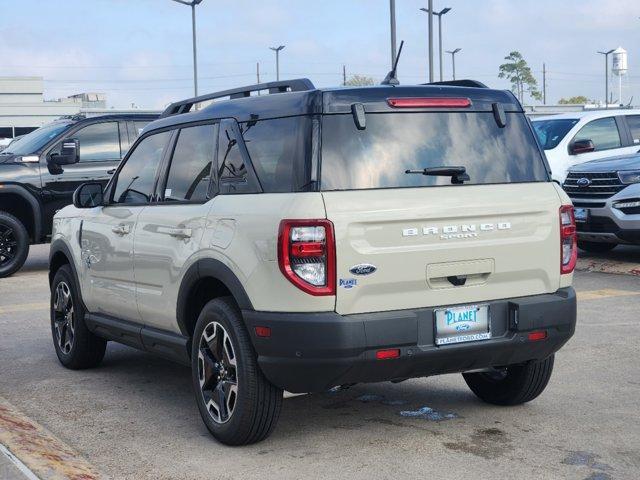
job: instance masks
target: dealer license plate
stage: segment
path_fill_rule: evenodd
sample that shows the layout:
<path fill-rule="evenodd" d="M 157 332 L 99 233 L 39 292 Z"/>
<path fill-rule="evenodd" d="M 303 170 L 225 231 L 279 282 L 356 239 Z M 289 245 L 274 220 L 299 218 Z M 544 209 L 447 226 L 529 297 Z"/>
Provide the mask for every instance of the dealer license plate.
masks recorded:
<path fill-rule="evenodd" d="M 465 306 L 453 307 L 435 310 L 435 341 L 436 345 L 443 345 L 475 341 L 486 340 L 491 338 L 490 324 L 489 319 L 489 305 L 469 305 Z"/>
<path fill-rule="evenodd" d="M 588 219 L 589 214 L 589 210 L 585 208 L 575 208 L 574 211 L 575 221 L 578 222 L 586 222 Z"/>

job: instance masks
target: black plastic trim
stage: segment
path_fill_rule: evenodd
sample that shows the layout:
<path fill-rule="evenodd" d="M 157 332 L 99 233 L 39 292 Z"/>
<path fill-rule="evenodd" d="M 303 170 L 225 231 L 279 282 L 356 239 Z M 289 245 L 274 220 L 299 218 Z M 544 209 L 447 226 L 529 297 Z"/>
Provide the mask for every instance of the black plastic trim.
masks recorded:
<path fill-rule="evenodd" d="M 25 200 L 30 206 L 33 216 L 33 222 L 34 228 L 32 243 L 38 243 L 45 238 L 41 238 L 43 229 L 41 207 L 38 199 L 25 188 L 17 184 L 2 184 L 2 187 L 0 191 L 2 194 L 7 193 L 16 194 Z"/>

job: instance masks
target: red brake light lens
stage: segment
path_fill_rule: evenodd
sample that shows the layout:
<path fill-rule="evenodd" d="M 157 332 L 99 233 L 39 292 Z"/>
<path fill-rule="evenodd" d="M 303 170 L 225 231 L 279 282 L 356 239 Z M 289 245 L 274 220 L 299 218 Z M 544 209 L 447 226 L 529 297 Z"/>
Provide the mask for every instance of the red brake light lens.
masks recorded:
<path fill-rule="evenodd" d="M 561 265 L 561 274 L 568 274 L 573 272 L 577 262 L 577 237 L 574 213 L 574 207 L 571 205 L 562 205 L 559 212 L 560 218 Z"/>
<path fill-rule="evenodd" d="M 527 338 L 531 341 L 538 341 L 543 340 L 547 338 L 547 331 L 545 330 L 541 330 L 537 331 L 534 331 L 529 333 Z"/>
<path fill-rule="evenodd" d="M 381 360 L 395 359 L 400 357 L 400 350 L 398 349 L 387 349 L 385 350 L 380 350 L 376 352 L 376 359 Z"/>
<path fill-rule="evenodd" d="M 471 106 L 471 100 L 467 98 L 435 97 L 407 97 L 405 98 L 391 98 L 387 99 L 387 103 L 392 107 L 397 108 L 465 108 Z"/>
<path fill-rule="evenodd" d="M 281 271 L 292 284 L 309 294 L 318 296 L 335 295 L 335 246 L 333 225 L 329 220 L 321 219 L 319 220 L 282 220 L 280 224 L 278 243 L 278 260 Z"/>
<path fill-rule="evenodd" d="M 256 334 L 256 336 L 264 338 L 269 338 L 271 335 L 271 329 L 270 327 L 260 326 L 256 326 L 254 330 Z"/>

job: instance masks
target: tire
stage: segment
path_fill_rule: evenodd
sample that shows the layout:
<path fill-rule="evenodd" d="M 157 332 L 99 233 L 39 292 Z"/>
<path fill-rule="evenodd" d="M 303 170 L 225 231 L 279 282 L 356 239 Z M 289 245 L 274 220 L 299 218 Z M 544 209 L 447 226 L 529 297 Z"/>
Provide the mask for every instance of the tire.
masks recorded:
<path fill-rule="evenodd" d="M 595 253 L 604 253 L 613 250 L 618 244 L 612 243 L 607 243 L 584 241 L 578 241 L 577 244 L 580 249 L 588 252 Z"/>
<path fill-rule="evenodd" d="M 257 357 L 243 322 L 240 311 L 232 298 L 226 297 L 212 300 L 205 305 L 197 321 L 192 342 L 192 377 L 197 405 L 204 423 L 212 435 L 219 441 L 228 445 L 245 445 L 258 442 L 266 438 L 273 430 L 277 422 L 282 406 L 283 391 L 270 383 L 264 376 L 257 363 Z"/>
<path fill-rule="evenodd" d="M 523 404 L 536 398 L 544 391 L 552 374 L 554 362 L 554 354 L 542 361 L 533 361 L 523 365 L 515 365 L 509 366 L 502 370 L 490 373 L 463 373 L 464 379 L 471 390 L 483 401 L 491 404 L 507 406 Z"/>
<path fill-rule="evenodd" d="M 8 277 L 20 269 L 24 264 L 27 258 L 29 251 L 30 241 L 28 233 L 23 223 L 13 215 L 6 212 L 0 211 L 0 278 Z"/>
<path fill-rule="evenodd" d="M 74 275 L 68 265 L 63 265 L 56 273 L 51 288 L 50 313 L 52 336 L 56 354 L 61 364 L 67 368 L 75 370 L 95 367 L 100 364 L 105 354 L 107 341 L 95 335 L 88 330 L 84 321 L 84 317 L 86 312 L 81 301 Z"/>

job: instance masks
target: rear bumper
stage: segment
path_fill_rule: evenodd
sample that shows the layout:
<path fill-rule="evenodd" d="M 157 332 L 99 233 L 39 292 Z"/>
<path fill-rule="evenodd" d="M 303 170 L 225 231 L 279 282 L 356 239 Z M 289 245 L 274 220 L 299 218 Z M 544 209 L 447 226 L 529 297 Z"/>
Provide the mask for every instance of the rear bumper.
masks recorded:
<path fill-rule="evenodd" d="M 554 293 L 489 302 L 492 339 L 483 341 L 440 346 L 434 344 L 434 308 L 417 309 L 342 316 L 334 312 L 310 313 L 282 313 L 243 311 L 244 318 L 250 333 L 262 371 L 272 383 L 291 392 L 317 392 L 342 384 L 383 381 L 459 372 L 518 363 L 545 358 L 560 349 L 574 333 L 576 320 L 576 298 L 574 288 L 568 287 Z M 375 351 L 386 348 L 400 348 L 400 359 L 376 360 Z M 527 331 L 547 329 L 547 339 L 539 341 L 528 341 Z M 255 335 L 255 326 L 271 327 L 271 338 L 262 338 Z"/>

